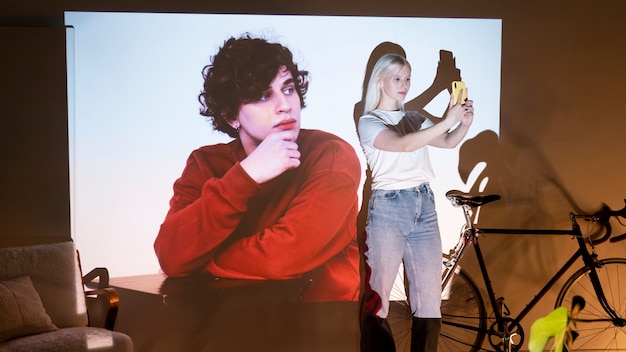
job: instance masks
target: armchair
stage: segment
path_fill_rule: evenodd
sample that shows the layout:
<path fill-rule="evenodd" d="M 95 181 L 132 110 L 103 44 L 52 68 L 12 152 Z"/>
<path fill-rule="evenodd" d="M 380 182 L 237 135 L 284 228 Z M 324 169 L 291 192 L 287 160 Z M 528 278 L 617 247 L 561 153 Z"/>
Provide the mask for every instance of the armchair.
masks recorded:
<path fill-rule="evenodd" d="M 129 336 L 121 332 L 113 331 L 119 302 L 119 297 L 115 289 L 108 286 L 108 271 L 104 268 L 97 268 L 90 272 L 83 279 L 78 253 L 73 242 L 7 248 L 0 248 L 0 352 L 22 352 L 107 351 L 133 352 L 133 342 Z M 93 298 L 106 301 L 107 306 L 103 326 L 94 326 L 90 320 L 87 301 Z"/>

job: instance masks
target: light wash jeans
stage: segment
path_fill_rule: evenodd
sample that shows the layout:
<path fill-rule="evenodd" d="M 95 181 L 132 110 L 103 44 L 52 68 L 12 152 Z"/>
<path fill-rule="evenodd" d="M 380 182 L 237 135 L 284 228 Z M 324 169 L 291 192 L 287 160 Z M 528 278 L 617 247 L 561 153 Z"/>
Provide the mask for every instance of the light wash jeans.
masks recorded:
<path fill-rule="evenodd" d="M 390 293 L 402 260 L 405 266 L 406 274 L 409 281 L 409 300 L 413 316 L 424 318 L 441 318 L 441 297 L 442 247 L 433 192 L 427 182 L 418 187 L 398 190 L 373 190 L 369 203 L 369 213 L 366 225 L 366 263 L 371 270 L 369 285 L 380 297 L 382 305 L 375 315 L 385 319 L 388 314 Z"/>

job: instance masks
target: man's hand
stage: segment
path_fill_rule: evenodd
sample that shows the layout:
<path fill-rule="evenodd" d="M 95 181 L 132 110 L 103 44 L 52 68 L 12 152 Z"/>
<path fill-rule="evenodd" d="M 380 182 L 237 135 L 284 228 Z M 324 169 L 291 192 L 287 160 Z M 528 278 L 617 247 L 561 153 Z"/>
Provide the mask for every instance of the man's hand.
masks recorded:
<path fill-rule="evenodd" d="M 300 155 L 293 131 L 280 131 L 282 132 L 273 133 L 269 135 L 258 145 L 256 149 L 241 162 L 241 166 L 251 178 L 260 184 L 264 183 L 280 175 L 287 170 L 300 166 Z"/>

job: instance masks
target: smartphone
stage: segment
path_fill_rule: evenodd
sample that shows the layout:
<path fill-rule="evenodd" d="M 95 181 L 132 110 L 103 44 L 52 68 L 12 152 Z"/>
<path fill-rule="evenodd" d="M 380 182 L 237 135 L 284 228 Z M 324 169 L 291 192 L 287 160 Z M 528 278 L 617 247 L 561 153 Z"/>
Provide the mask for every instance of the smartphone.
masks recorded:
<path fill-rule="evenodd" d="M 461 100 L 463 104 L 467 98 L 467 96 L 465 88 L 465 85 L 463 81 L 453 81 L 452 84 L 452 93 L 454 97 L 454 105 L 455 103 L 456 105 L 459 100 L 459 95 L 461 95 Z"/>

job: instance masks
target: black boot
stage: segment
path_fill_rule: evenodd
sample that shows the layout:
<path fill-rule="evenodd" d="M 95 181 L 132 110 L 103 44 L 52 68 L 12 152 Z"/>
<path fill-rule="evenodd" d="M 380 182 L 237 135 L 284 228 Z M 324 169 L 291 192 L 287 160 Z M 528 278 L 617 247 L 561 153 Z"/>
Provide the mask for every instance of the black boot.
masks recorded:
<path fill-rule="evenodd" d="M 440 333 L 442 321 L 440 318 L 425 318 L 413 317 L 412 322 L 411 347 L 411 352 L 437 352 L 439 335 Z"/>
<path fill-rule="evenodd" d="M 363 352 L 395 352 L 395 344 L 391 330 L 387 320 L 376 316 L 367 316 L 362 319 L 361 326 L 360 351 Z"/>

